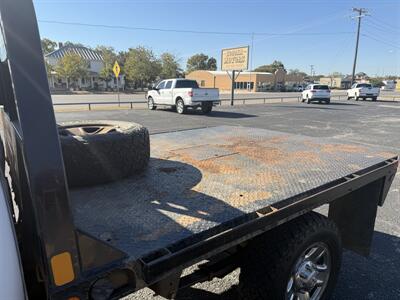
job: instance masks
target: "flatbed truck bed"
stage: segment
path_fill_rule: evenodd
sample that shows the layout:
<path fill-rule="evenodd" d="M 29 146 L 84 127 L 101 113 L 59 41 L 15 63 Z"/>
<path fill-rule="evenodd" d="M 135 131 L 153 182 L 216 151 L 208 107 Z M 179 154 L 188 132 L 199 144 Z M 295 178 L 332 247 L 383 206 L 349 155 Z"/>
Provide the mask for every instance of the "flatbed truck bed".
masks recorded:
<path fill-rule="evenodd" d="M 142 261 L 145 265 L 173 258 L 175 254 L 196 246 L 207 240 L 251 222 L 263 215 L 267 219 L 281 208 L 301 203 L 303 207 L 309 209 L 326 203 L 336 198 L 325 198 L 314 204 L 311 196 L 331 190 L 339 198 L 341 185 L 369 172 L 397 161 L 396 154 L 381 151 L 376 147 L 341 142 L 337 140 L 302 136 L 261 129 L 242 127 L 220 126 L 158 134 L 151 135 L 151 160 L 148 168 L 144 173 L 115 183 L 71 190 L 70 197 L 75 223 L 78 228 L 103 241 L 125 253 L 128 261 Z M 185 264 L 204 258 L 192 256 Z M 248 232 L 249 237 L 257 233 L 256 229 Z M 277 224 L 289 218 L 283 218 L 273 221 Z M 235 242 L 247 238 L 241 234 Z M 149 272 L 148 280 L 154 279 Z M 350 186 L 346 192 L 354 188 Z M 214 252 L 208 251 L 207 256 Z M 222 244 L 217 247 L 227 246 Z"/>

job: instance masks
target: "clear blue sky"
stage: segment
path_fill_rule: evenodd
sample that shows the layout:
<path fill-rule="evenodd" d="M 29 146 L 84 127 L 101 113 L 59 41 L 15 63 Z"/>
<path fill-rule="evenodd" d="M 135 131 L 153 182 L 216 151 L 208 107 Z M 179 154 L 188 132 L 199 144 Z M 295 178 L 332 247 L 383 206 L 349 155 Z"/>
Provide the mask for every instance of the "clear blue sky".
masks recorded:
<path fill-rule="evenodd" d="M 41 36 L 58 41 L 75 41 L 89 46 L 106 45 L 111 46 L 118 50 L 123 50 L 140 45 L 148 46 L 157 54 L 167 51 L 174 53 L 180 58 L 181 65 L 185 67 L 187 58 L 193 54 L 201 52 L 219 59 L 221 49 L 231 47 L 251 44 L 251 32 L 255 32 L 252 67 L 270 63 L 274 60 L 281 60 L 287 69 L 296 68 L 309 73 L 312 63 L 317 74 L 326 74 L 336 71 L 347 74 L 351 72 L 355 43 L 356 20 L 352 19 L 352 7 L 362 7 L 367 9 L 371 15 L 362 19 L 359 55 L 357 71 L 363 71 L 370 75 L 396 74 L 400 76 L 400 0 L 272 0 L 268 1 L 246 0 L 177 0 L 165 1 L 149 0 L 145 1 L 127 0 L 34 0 L 38 21 L 58 21 L 133 27 L 174 29 L 183 30 L 246 33 L 250 34 L 210 34 L 167 32 L 80 26 L 39 22 Z M 276 36 L 256 34 L 264 33 L 281 34 Z"/>

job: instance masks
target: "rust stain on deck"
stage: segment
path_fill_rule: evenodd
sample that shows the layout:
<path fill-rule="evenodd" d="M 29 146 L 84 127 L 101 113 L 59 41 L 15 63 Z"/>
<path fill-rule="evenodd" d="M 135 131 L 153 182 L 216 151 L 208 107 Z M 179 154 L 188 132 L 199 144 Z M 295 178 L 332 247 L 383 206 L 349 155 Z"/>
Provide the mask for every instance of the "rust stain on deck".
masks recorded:
<path fill-rule="evenodd" d="M 194 166 L 203 171 L 216 174 L 238 174 L 241 170 L 239 168 L 229 165 L 229 161 L 233 159 L 229 156 L 219 157 L 202 160 L 197 160 L 191 157 L 190 155 L 181 153 L 174 153 L 174 156 L 178 158 L 181 161 L 189 164 Z"/>
<path fill-rule="evenodd" d="M 316 153 L 308 151 L 297 151 L 289 153 L 289 159 L 295 160 L 299 160 L 303 162 L 312 163 L 322 165 L 324 164 L 324 162 Z"/>
<path fill-rule="evenodd" d="M 175 222 L 181 226 L 186 227 L 194 223 L 202 220 L 202 218 L 193 216 L 186 215 L 182 215 L 175 219 L 174 220 Z"/>
<path fill-rule="evenodd" d="M 272 138 L 273 142 L 271 143 L 271 139 L 265 140 L 245 139 L 243 138 L 236 142 L 237 139 L 232 139 L 233 143 L 229 144 L 219 145 L 221 147 L 240 154 L 263 163 L 268 164 L 287 164 L 292 161 L 296 161 L 299 162 L 304 161 L 318 163 L 320 164 L 324 162 L 314 153 L 309 151 L 296 151 L 292 152 L 283 150 L 275 147 L 270 144 L 276 143 L 282 142 L 285 138 L 283 137 L 278 138 Z"/>
<path fill-rule="evenodd" d="M 228 185 L 244 185 L 248 187 L 254 187 L 267 186 L 273 184 L 282 185 L 280 184 L 285 184 L 286 182 L 285 178 L 278 174 L 272 171 L 268 171 L 270 172 L 266 172 L 251 174 L 251 176 L 248 174 L 243 176 L 237 177 L 235 177 L 231 176 L 224 179 L 224 183 Z"/>
<path fill-rule="evenodd" d="M 285 157 L 285 153 L 284 153 L 279 149 L 273 147 L 265 146 L 265 140 L 264 142 L 256 140 L 242 138 L 238 141 L 234 141 L 238 139 L 233 139 L 231 144 L 227 144 L 219 145 L 221 147 L 229 150 L 233 152 L 236 152 L 251 158 L 264 162 L 273 163 L 281 160 Z"/>
<path fill-rule="evenodd" d="M 378 156 L 384 158 L 389 158 L 387 159 L 398 156 L 398 154 L 396 154 L 389 152 L 380 152 L 376 154 Z"/>
<path fill-rule="evenodd" d="M 226 202 L 233 206 L 234 207 L 240 207 L 259 200 L 263 200 L 271 198 L 272 194 L 271 192 L 265 191 L 236 191 L 227 196 Z"/>
<path fill-rule="evenodd" d="M 331 154 L 339 152 L 350 153 L 357 153 L 366 151 L 366 148 L 362 146 L 355 145 L 341 144 L 323 144 L 325 145 L 320 145 L 321 149 L 322 152 Z"/>

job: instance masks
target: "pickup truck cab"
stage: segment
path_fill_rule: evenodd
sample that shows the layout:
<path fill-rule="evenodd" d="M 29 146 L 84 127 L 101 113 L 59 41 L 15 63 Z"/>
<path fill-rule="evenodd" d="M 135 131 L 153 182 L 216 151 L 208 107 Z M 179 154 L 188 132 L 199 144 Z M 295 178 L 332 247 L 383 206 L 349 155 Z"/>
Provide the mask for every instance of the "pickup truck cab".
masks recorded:
<path fill-rule="evenodd" d="M 361 98 L 364 100 L 368 99 L 366 98 L 370 98 L 373 100 L 371 101 L 376 101 L 378 96 L 379 96 L 380 89 L 378 88 L 372 87 L 372 85 L 368 83 L 356 83 L 351 87 L 352 88 L 347 90 L 347 100 L 354 99 L 357 101 Z"/>
<path fill-rule="evenodd" d="M 149 91 L 146 96 L 149 110 L 153 110 L 162 105 L 167 106 L 176 107 L 176 111 L 180 114 L 186 113 L 187 108 L 196 108 L 200 107 L 203 113 L 208 113 L 212 111 L 213 105 L 219 103 L 219 90 L 215 88 L 200 88 L 195 80 L 182 79 L 179 78 L 175 79 L 167 79 L 158 83 L 155 88 Z"/>

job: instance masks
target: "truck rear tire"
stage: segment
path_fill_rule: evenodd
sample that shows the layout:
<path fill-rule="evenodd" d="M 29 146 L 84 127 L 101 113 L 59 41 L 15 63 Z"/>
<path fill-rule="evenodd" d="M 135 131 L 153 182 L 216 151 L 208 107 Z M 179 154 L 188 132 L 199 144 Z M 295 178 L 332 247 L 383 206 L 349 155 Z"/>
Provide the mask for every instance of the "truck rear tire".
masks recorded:
<path fill-rule="evenodd" d="M 129 122 L 105 121 L 78 121 L 61 123 L 58 127 L 68 184 L 71 187 L 79 187 L 105 183 L 118 180 L 140 172 L 144 170 L 148 163 L 150 155 L 150 151 L 149 134 L 146 128 L 138 124 Z"/>
<path fill-rule="evenodd" d="M 373 97 L 372 100 L 373 101 L 377 101 L 377 97 Z"/>
<path fill-rule="evenodd" d="M 177 113 L 182 114 L 186 113 L 186 107 L 183 100 L 179 98 L 176 102 L 176 109 Z"/>
<path fill-rule="evenodd" d="M 335 287 L 341 264 L 342 250 L 339 232 L 334 222 L 319 214 L 311 212 L 286 223 L 252 240 L 243 251 L 242 255 L 239 288 L 240 299 L 292 299 L 299 295 L 301 299 L 319 299 L 328 299 L 332 293 Z"/>

